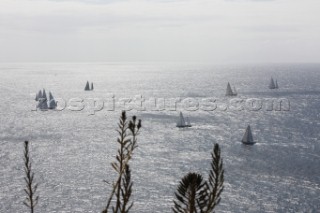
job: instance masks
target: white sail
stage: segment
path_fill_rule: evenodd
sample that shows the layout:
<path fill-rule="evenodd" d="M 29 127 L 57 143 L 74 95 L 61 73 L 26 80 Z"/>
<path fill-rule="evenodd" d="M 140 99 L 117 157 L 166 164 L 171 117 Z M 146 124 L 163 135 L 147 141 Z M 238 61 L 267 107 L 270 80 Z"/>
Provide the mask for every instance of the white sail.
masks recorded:
<path fill-rule="evenodd" d="M 46 89 L 43 89 L 42 96 L 42 98 L 47 100 L 47 96 L 45 90 Z"/>
<path fill-rule="evenodd" d="M 278 86 L 277 79 L 275 83 L 275 88 L 278 89 L 279 87 Z"/>
<path fill-rule="evenodd" d="M 229 82 L 228 81 L 226 92 L 226 96 L 236 96 L 237 95 L 236 91 L 232 91 L 231 87 Z"/>
<path fill-rule="evenodd" d="M 233 87 L 233 95 L 237 95 L 237 92 L 235 87 Z"/>
<path fill-rule="evenodd" d="M 269 85 L 269 89 L 275 89 L 276 87 L 273 79 L 271 76 L 270 84 Z"/>
<path fill-rule="evenodd" d="M 84 90 L 86 91 L 90 90 L 89 84 L 88 80 L 87 82 Z"/>
<path fill-rule="evenodd" d="M 55 109 L 57 105 L 56 101 L 53 99 L 51 99 L 48 103 L 48 108 L 51 109 Z"/>
<path fill-rule="evenodd" d="M 178 121 L 176 126 L 179 127 L 185 127 L 186 125 L 182 112 L 180 112 Z"/>
<path fill-rule="evenodd" d="M 253 144 L 256 142 L 254 142 L 251 130 L 250 125 L 248 125 L 244 135 L 242 139 L 242 143 L 247 144 Z"/>
<path fill-rule="evenodd" d="M 57 105 L 55 100 L 54 99 L 54 98 L 51 92 L 49 92 L 49 96 L 48 107 L 50 109 L 55 109 Z"/>
<path fill-rule="evenodd" d="M 91 90 L 95 89 L 94 88 L 93 83 L 91 83 Z"/>
<path fill-rule="evenodd" d="M 228 81 L 226 92 L 226 96 L 232 96 L 233 94 L 231 87 L 229 82 Z"/>
<path fill-rule="evenodd" d="M 188 117 L 186 117 L 186 127 L 191 127 L 191 125 L 190 121 Z"/>
<path fill-rule="evenodd" d="M 52 94 L 49 90 L 49 101 L 54 99 Z"/>

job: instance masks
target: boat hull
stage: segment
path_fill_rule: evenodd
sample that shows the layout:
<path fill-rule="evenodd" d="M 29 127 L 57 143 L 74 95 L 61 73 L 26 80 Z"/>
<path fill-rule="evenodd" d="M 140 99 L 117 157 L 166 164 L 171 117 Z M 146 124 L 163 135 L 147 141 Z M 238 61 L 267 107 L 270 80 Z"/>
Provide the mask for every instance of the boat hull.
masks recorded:
<path fill-rule="evenodd" d="M 192 125 L 188 125 L 180 126 L 177 125 L 176 127 L 181 128 L 192 127 Z"/>
<path fill-rule="evenodd" d="M 253 145 L 257 142 L 246 142 L 242 141 L 243 144 L 248 145 Z"/>

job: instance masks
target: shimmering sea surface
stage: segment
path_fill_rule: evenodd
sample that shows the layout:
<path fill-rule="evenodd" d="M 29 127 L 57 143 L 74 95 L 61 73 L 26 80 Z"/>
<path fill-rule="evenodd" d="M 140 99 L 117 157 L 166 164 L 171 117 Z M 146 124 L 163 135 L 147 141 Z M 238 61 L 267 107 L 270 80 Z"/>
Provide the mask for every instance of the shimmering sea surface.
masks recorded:
<path fill-rule="evenodd" d="M 206 179 L 211 158 L 210 154 L 214 143 L 220 143 L 225 171 L 225 187 L 217 212 L 285 212 L 319 212 L 320 204 L 320 64 L 222 65 L 170 63 L 32 63 L 8 64 L 2 63 L 0 67 L 1 84 L 0 89 L 0 213 L 28 212 L 24 204 L 23 140 L 31 141 L 31 156 L 40 198 L 36 212 L 100 212 L 104 207 L 111 188 L 104 180 L 111 182 L 117 177 L 110 164 L 114 160 L 117 148 L 116 138 L 117 134 L 116 130 L 119 115 L 125 107 L 120 99 L 144 97 L 146 110 L 140 111 L 136 105 L 128 112 L 128 116 L 136 115 L 142 119 L 143 127 L 138 139 L 138 147 L 131 162 L 133 186 L 133 213 L 162 213 L 171 212 L 175 190 L 181 178 L 190 171 L 200 172 Z M 66 109 L 59 111 L 35 111 L 35 93 L 42 88 L 52 92 L 54 97 L 66 102 Z M 250 99 L 262 101 L 262 107 L 259 111 L 245 106 L 243 110 L 233 110 L 228 108 L 229 99 L 224 96 L 227 82 L 236 87 L 239 99 L 246 101 Z M 199 101 L 208 98 L 215 98 L 217 109 L 210 111 L 200 109 L 191 111 L 180 102 L 175 110 L 170 101 L 177 99 Z M 265 104 L 269 99 L 274 100 L 284 99 L 290 102 L 290 110 L 269 110 Z M 251 125 L 253 136 L 257 143 L 253 146 L 246 146 L 240 143 L 247 124 Z M 186 129 L 177 129 L 175 125 L 180 110 L 189 118 L 193 126 Z M 84 110 L 79 111 L 69 110 L 70 99 L 83 99 Z M 154 98 L 161 101 L 165 99 L 167 105 L 164 110 L 155 110 L 147 104 Z M 280 89 L 271 91 L 268 87 L 271 76 L 278 80 Z M 94 83 L 95 91 L 85 92 L 84 87 L 87 80 Z M 96 109 L 105 100 L 105 108 L 93 114 L 93 100 L 96 100 Z M 113 111 L 108 105 L 113 95 L 116 104 Z"/>

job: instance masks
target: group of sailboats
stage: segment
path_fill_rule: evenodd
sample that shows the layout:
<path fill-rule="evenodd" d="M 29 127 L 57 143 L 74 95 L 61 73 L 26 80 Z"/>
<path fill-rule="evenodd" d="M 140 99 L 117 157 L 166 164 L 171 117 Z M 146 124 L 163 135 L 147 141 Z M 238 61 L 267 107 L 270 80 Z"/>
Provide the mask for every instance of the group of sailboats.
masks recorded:
<path fill-rule="evenodd" d="M 250 125 L 248 125 L 246 129 L 245 133 L 242 139 L 242 143 L 248 145 L 252 145 L 256 142 L 253 139 L 253 138 Z M 191 127 L 191 125 L 189 119 L 184 119 L 182 112 L 180 112 L 178 121 L 176 126 L 179 128 L 190 127 Z M 228 81 L 226 92 L 226 96 L 237 96 L 237 92 L 235 88 L 235 86 L 233 90 L 232 90 L 229 82 Z M 277 81 L 276 81 L 275 85 L 277 89 L 278 87 Z M 273 78 L 272 81 L 273 83 Z"/>
<path fill-rule="evenodd" d="M 243 144 L 247 145 L 251 145 L 255 144 L 255 141 L 253 139 L 252 133 L 250 125 L 248 125 L 246 129 L 245 133 L 241 141 Z M 176 127 L 181 128 L 192 127 L 191 123 L 190 122 L 188 117 L 184 118 L 182 111 L 181 113 L 180 111 L 178 120 L 176 126 Z"/>
<path fill-rule="evenodd" d="M 57 103 L 54 98 L 51 92 L 49 90 L 48 97 L 44 88 L 43 90 L 39 90 L 37 94 L 36 95 L 35 99 L 38 103 L 37 104 L 37 108 L 41 110 L 55 109 L 57 107 Z M 87 91 L 92 91 L 94 88 L 93 83 L 91 83 L 91 88 L 89 82 L 87 81 L 86 85 L 84 90 Z"/>
<path fill-rule="evenodd" d="M 91 88 L 89 85 L 89 81 L 87 81 L 86 85 L 84 90 L 87 91 L 92 91 L 94 89 L 92 81 L 91 83 Z"/>
<path fill-rule="evenodd" d="M 45 89 L 43 89 L 43 91 L 39 90 L 39 91 L 36 95 L 35 100 L 38 101 L 37 108 L 42 109 L 40 110 L 54 109 L 57 107 L 57 103 L 54 98 L 51 92 L 49 90 L 49 100 L 47 97 Z M 192 126 L 188 117 L 184 118 L 182 112 L 180 112 L 176 127 L 180 128 L 191 127 L 193 127 Z M 242 143 L 251 145 L 255 143 L 253 140 L 251 129 L 249 124 L 242 139 Z M 226 96 L 236 96 L 237 94 L 235 87 L 232 91 L 229 81 L 227 85 Z M 93 84 L 92 82 L 90 87 L 89 81 L 87 81 L 84 91 L 89 91 L 94 89 Z M 276 80 L 275 84 L 273 80 L 271 77 L 271 82 L 269 86 L 270 89 L 274 89 L 279 87 Z"/>
<path fill-rule="evenodd" d="M 230 83 L 228 81 L 226 92 L 226 96 L 237 96 L 237 92 L 235 87 L 234 86 L 232 90 Z M 271 76 L 271 79 L 269 85 L 269 89 L 277 89 L 279 88 L 277 80 L 278 79 L 274 80 Z"/>
<path fill-rule="evenodd" d="M 39 90 L 39 91 L 36 95 L 35 100 L 38 102 L 37 107 L 38 109 L 42 110 L 55 109 L 57 107 L 57 103 L 54 98 L 51 92 L 49 90 L 49 95 L 48 93 L 49 98 L 48 100 L 47 95 L 45 89 L 41 90 L 43 91 Z"/>

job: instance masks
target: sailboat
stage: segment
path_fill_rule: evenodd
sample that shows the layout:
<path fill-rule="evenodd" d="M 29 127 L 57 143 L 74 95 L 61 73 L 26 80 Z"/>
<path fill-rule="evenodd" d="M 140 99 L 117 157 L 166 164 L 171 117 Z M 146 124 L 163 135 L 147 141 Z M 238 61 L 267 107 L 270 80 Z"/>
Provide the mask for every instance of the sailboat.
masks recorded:
<path fill-rule="evenodd" d="M 89 81 L 87 81 L 86 85 L 84 90 L 86 91 L 90 91 L 94 89 L 92 81 L 91 83 L 91 89 L 90 86 Z"/>
<path fill-rule="evenodd" d="M 47 110 L 48 109 L 48 105 L 47 100 L 46 98 L 39 98 L 37 108 L 39 108 L 41 110 Z"/>
<path fill-rule="evenodd" d="M 180 112 L 178 121 L 176 127 L 181 128 L 187 127 L 191 127 L 191 125 L 189 120 L 187 117 L 187 123 L 185 120 L 183 116 L 182 112 Z"/>
<path fill-rule="evenodd" d="M 86 85 L 84 90 L 87 91 L 91 90 L 90 89 L 89 82 L 87 81 Z"/>
<path fill-rule="evenodd" d="M 45 89 L 43 89 L 42 93 L 40 89 L 36 98 L 37 102 L 38 100 L 37 108 L 39 108 L 41 110 L 47 110 L 48 108 L 47 98 L 46 94 Z"/>
<path fill-rule="evenodd" d="M 269 86 L 269 89 L 276 89 L 276 85 L 272 77 L 271 78 Z"/>
<path fill-rule="evenodd" d="M 48 108 L 51 109 L 55 109 L 57 107 L 57 103 L 53 97 L 52 93 L 50 92 L 49 91 L 49 95 Z"/>
<path fill-rule="evenodd" d="M 254 142 L 250 126 L 249 124 L 246 129 L 245 133 L 242 139 L 242 143 L 248 145 L 252 145 L 256 143 Z"/>
<path fill-rule="evenodd" d="M 236 91 L 233 91 L 232 90 L 229 82 L 228 81 L 226 92 L 226 96 L 236 96 L 237 95 Z M 235 88 L 233 89 L 235 90 Z"/>
<path fill-rule="evenodd" d="M 40 89 L 36 96 L 37 106 L 38 109 L 42 110 L 55 109 L 57 107 L 57 103 L 54 98 L 51 92 L 49 90 L 49 101 L 47 98 L 46 92 L 44 88 L 42 92 Z"/>

